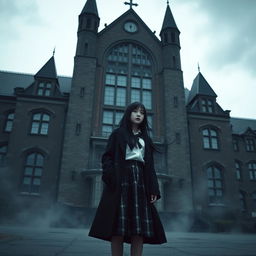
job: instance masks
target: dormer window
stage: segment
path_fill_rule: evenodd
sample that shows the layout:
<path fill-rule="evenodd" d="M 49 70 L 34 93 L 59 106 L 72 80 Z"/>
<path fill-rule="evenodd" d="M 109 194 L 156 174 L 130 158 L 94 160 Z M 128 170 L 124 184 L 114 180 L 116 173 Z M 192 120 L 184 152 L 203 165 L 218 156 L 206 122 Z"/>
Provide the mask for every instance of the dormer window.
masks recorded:
<path fill-rule="evenodd" d="M 212 100 L 206 99 L 202 99 L 201 103 L 202 111 L 202 112 L 209 113 L 213 113 L 213 104 Z"/>
<path fill-rule="evenodd" d="M 245 141 L 245 145 L 247 153 L 248 152 L 254 152 L 255 150 L 255 144 L 253 138 L 246 138 Z"/>
<path fill-rule="evenodd" d="M 43 82 L 38 85 L 37 95 L 42 96 L 50 96 L 51 94 L 52 84 L 50 83 L 43 83 Z"/>

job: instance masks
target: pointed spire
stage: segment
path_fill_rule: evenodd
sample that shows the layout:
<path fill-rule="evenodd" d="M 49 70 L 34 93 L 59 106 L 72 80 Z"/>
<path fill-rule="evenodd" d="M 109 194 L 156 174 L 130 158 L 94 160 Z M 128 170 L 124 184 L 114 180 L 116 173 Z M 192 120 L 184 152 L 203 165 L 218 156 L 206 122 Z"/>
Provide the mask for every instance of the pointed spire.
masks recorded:
<path fill-rule="evenodd" d="M 52 78 L 57 79 L 57 75 L 55 63 L 54 56 L 52 56 L 42 68 L 36 73 L 34 77 L 36 78 L 40 77 L 41 78 Z"/>
<path fill-rule="evenodd" d="M 162 27 L 161 31 L 162 30 L 163 30 L 167 28 L 174 28 L 178 30 L 178 28 L 176 24 L 173 16 L 169 5 L 169 0 L 167 3 L 167 6 L 164 19 Z"/>
<path fill-rule="evenodd" d="M 217 97 L 217 95 L 213 90 L 204 77 L 201 73 L 200 71 L 194 80 L 192 87 L 190 91 L 189 97 L 188 99 L 188 103 L 189 103 L 198 95 L 202 95 L 206 96 Z"/>
<path fill-rule="evenodd" d="M 98 13 L 97 7 L 96 0 L 87 0 L 87 1 L 81 13 L 81 14 L 85 13 L 89 14 L 93 14 L 97 16 L 97 17 L 99 16 Z"/>

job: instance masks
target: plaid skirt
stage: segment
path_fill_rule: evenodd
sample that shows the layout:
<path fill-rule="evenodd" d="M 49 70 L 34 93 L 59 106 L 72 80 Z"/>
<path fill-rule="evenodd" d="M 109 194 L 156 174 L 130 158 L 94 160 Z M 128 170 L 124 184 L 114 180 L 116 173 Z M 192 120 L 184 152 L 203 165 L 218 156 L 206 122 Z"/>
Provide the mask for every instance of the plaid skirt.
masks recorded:
<path fill-rule="evenodd" d="M 143 168 L 144 166 L 142 162 L 128 160 L 126 165 L 123 170 L 122 176 L 121 187 L 121 194 L 120 205 L 118 209 L 118 213 L 115 226 L 114 235 L 122 236 L 126 237 L 130 237 L 134 235 L 139 235 L 145 237 L 153 237 L 153 228 L 152 215 L 150 209 L 149 202 L 146 196 L 144 181 L 143 176 Z"/>

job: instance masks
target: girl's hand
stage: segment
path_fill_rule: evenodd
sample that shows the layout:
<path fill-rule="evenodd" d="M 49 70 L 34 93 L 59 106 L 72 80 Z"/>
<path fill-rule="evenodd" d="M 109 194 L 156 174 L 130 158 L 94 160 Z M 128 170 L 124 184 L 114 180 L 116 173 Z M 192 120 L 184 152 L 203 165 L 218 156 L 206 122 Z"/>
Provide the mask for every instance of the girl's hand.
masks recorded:
<path fill-rule="evenodd" d="M 150 203 L 154 203 L 157 199 L 157 196 L 155 195 L 151 195 L 150 202 Z"/>

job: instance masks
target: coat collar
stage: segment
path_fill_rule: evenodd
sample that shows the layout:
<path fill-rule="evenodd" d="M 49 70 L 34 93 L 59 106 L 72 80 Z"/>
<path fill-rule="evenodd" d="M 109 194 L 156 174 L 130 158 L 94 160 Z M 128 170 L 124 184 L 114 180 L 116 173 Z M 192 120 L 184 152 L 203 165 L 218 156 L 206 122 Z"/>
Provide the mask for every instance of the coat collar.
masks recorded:
<path fill-rule="evenodd" d="M 127 135 L 127 134 L 124 129 L 124 128 L 119 127 L 121 128 L 118 128 L 118 143 L 120 148 L 123 155 L 125 155 L 126 151 L 126 147 L 128 142 Z M 150 144 L 147 138 L 146 139 L 144 135 L 143 137 L 142 137 L 145 142 L 145 154 L 144 159 L 147 160 L 147 158 L 149 155 L 150 146 L 149 146 Z"/>

